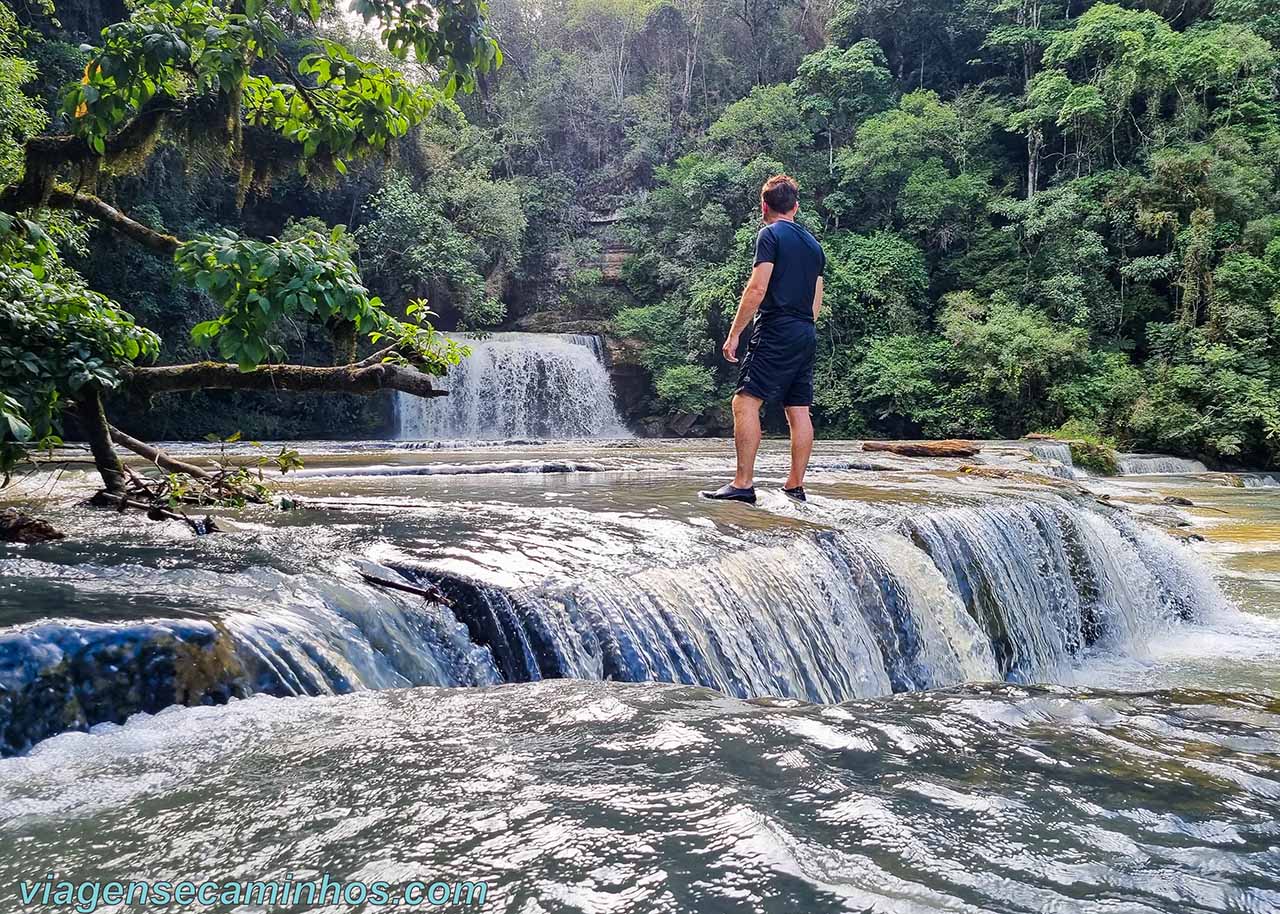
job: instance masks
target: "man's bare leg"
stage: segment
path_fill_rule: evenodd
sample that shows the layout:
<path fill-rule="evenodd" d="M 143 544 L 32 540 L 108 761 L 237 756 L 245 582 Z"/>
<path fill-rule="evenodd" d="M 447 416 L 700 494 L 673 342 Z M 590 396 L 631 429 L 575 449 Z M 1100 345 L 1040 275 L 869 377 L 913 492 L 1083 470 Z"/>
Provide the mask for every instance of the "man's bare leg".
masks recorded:
<path fill-rule="evenodd" d="M 802 488 L 807 467 L 813 447 L 814 435 L 809 406 L 794 406 L 784 408 L 790 428 L 791 450 L 791 468 L 785 484 L 786 489 Z"/>
<path fill-rule="evenodd" d="M 757 453 L 761 440 L 760 408 L 763 402 L 761 399 L 739 391 L 733 398 L 732 405 L 734 421 L 734 434 L 737 464 L 733 486 L 740 488 L 748 488 L 753 487 L 754 469 Z"/>

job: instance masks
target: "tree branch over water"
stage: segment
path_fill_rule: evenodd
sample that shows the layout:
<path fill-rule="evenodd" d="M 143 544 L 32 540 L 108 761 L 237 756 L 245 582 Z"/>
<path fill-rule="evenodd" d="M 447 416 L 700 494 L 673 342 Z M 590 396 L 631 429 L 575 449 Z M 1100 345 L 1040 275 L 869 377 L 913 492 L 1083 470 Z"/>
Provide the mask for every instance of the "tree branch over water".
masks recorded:
<path fill-rule="evenodd" d="M 124 374 L 130 390 L 143 395 L 203 389 L 309 392 L 339 392 L 370 395 L 386 390 L 396 390 L 422 397 L 438 397 L 448 393 L 435 387 L 430 376 L 414 368 L 390 363 L 368 364 L 361 362 L 329 367 L 293 365 L 263 365 L 247 373 L 228 363 L 207 361 L 180 365 L 131 368 Z"/>
<path fill-rule="evenodd" d="M 178 249 L 181 243 L 177 237 L 151 228 L 127 215 L 94 195 L 76 192 L 65 188 L 56 188 L 50 193 L 46 202 L 50 207 L 72 209 L 98 220 L 103 225 L 140 244 L 158 254 L 172 256 Z"/>

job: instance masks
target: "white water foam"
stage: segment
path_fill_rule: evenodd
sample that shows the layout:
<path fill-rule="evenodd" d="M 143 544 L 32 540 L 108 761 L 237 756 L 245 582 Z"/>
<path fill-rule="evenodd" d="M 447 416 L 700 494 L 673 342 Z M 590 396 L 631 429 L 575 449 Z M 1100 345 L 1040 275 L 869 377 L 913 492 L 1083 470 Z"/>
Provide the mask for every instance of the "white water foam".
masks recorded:
<path fill-rule="evenodd" d="M 1251 473 L 1249 474 L 1240 474 L 1240 479 L 1244 488 L 1275 488 L 1280 487 L 1280 473 Z"/>
<path fill-rule="evenodd" d="M 1198 460 L 1155 454 L 1119 454 L 1117 460 L 1117 465 L 1121 475 L 1173 475 L 1206 473 L 1208 468 Z"/>
<path fill-rule="evenodd" d="M 1043 461 L 1052 462 L 1068 467 L 1073 467 L 1073 460 L 1070 446 L 1062 442 L 1045 441 L 1032 444 L 1029 449 L 1034 456 Z"/>

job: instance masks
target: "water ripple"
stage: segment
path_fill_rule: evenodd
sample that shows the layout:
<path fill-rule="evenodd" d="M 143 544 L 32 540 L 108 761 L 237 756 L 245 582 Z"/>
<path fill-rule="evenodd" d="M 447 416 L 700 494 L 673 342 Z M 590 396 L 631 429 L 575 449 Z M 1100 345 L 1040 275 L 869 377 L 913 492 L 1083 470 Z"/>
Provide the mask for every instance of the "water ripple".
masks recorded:
<path fill-rule="evenodd" d="M 224 707 L 183 709 L 45 741 L 27 756 L 0 762 L 0 839 L 13 851 L 0 858 L 0 883 L 51 870 L 81 878 L 253 878 L 324 872 L 343 879 L 467 878 L 491 880 L 490 908 L 507 912 L 932 911 L 1274 911 L 1280 902 L 1280 699 L 1191 691 L 1130 694 L 1051 688 L 984 686 L 820 707 L 794 701 L 740 701 L 697 688 L 565 681 L 472 690 L 395 690 L 299 701 L 256 698 Z"/>

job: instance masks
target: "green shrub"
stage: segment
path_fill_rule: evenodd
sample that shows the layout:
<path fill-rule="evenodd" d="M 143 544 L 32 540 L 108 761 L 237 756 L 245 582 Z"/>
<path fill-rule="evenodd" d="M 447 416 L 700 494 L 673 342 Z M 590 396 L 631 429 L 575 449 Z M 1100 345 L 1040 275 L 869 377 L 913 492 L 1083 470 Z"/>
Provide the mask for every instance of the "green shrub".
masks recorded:
<path fill-rule="evenodd" d="M 1074 440 L 1069 442 L 1073 465 L 1106 476 L 1116 475 L 1119 470 L 1117 455 L 1115 451 L 1103 444 L 1081 440 Z"/>
<path fill-rule="evenodd" d="M 659 375 L 656 382 L 656 391 L 663 402 L 676 411 L 690 413 L 699 413 L 712 403 L 715 390 L 714 381 L 711 371 L 703 366 L 685 364 L 668 368 Z"/>

